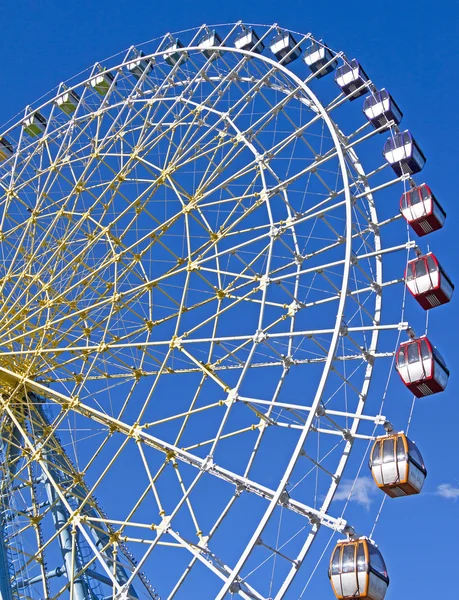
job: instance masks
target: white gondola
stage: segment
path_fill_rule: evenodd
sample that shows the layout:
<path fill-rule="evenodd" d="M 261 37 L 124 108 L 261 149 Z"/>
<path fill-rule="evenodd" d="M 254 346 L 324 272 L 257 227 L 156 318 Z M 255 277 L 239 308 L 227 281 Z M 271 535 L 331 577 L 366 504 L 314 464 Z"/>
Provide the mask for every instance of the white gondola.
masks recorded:
<path fill-rule="evenodd" d="M 382 128 L 392 121 L 397 125 L 401 122 L 403 115 L 400 109 L 386 89 L 382 89 L 382 90 L 374 92 L 364 100 L 363 111 L 367 118 L 375 128 Z M 381 134 L 384 130 L 386 129 L 381 129 Z"/>
<path fill-rule="evenodd" d="M 108 93 L 113 83 L 114 79 L 114 75 L 110 72 L 104 71 L 93 77 L 90 81 L 91 86 L 99 95 L 104 96 Z"/>
<path fill-rule="evenodd" d="M 415 444 L 402 432 L 398 432 L 379 437 L 375 440 L 371 454 L 369 465 L 375 482 L 379 488 L 392 498 L 418 494 L 422 490 L 427 474 L 426 468 L 421 454 Z"/>
<path fill-rule="evenodd" d="M 222 56 L 223 52 L 216 50 L 211 49 L 221 46 L 222 42 L 221 38 L 215 30 L 206 33 L 201 39 L 198 44 L 198 46 L 202 51 L 203 54 L 207 59 L 214 60 Z"/>
<path fill-rule="evenodd" d="M 346 96 L 352 101 L 366 93 L 367 89 L 366 83 L 368 80 L 368 76 L 356 59 L 353 59 L 349 62 L 347 62 L 336 70 L 335 75 L 335 80 L 338 85 Z"/>
<path fill-rule="evenodd" d="M 337 543 L 331 558 L 329 570 L 329 576 L 334 594 L 339 599 L 384 600 L 389 582 L 386 566 L 380 552 L 374 543 L 367 538 L 363 537 L 358 539 L 341 541 Z"/>
<path fill-rule="evenodd" d="M 70 90 L 65 92 L 56 98 L 56 104 L 65 114 L 70 115 L 74 113 L 80 101 L 80 97 L 74 90 Z"/>
<path fill-rule="evenodd" d="M 127 69 L 130 74 L 138 80 L 142 77 L 142 75 L 150 73 L 153 67 L 152 63 L 149 59 L 145 58 L 143 51 L 140 51 L 136 59 L 132 61 L 127 64 Z"/>
<path fill-rule="evenodd" d="M 14 153 L 13 147 L 11 143 L 5 138 L 0 138 L 0 161 L 2 161 L 6 160 L 11 157 Z"/>
<path fill-rule="evenodd" d="M 442 267 L 433 253 L 429 253 L 423 256 L 420 256 L 408 262 L 405 274 L 405 281 L 408 289 L 419 304 L 426 310 L 448 303 L 452 297 L 454 289 L 454 285 Z"/>
<path fill-rule="evenodd" d="M 176 65 L 179 61 L 182 63 L 188 58 L 185 52 L 179 51 L 184 47 L 181 41 L 177 38 L 168 43 L 163 54 L 163 58 L 168 65 L 172 67 Z"/>
<path fill-rule="evenodd" d="M 333 60 L 333 54 L 322 40 L 318 42 L 314 41 L 304 52 L 304 61 L 314 74 L 316 72 L 316 78 L 319 79 L 333 71 L 337 65 L 337 59 Z"/>
<path fill-rule="evenodd" d="M 396 133 L 389 138 L 385 144 L 383 153 L 385 158 L 395 172 L 399 177 L 405 174 L 411 175 L 420 172 L 426 163 L 426 159 L 419 146 L 407 129 L 404 132 Z"/>
<path fill-rule="evenodd" d="M 251 28 L 246 28 L 235 38 L 234 43 L 235 47 L 238 49 L 249 51 L 257 53 L 262 53 L 265 47 L 254 29 L 250 27 Z"/>
<path fill-rule="evenodd" d="M 290 63 L 300 57 L 302 51 L 293 37 L 289 32 L 279 32 L 271 41 L 269 46 L 271 51 L 275 56 L 278 61 L 285 65 Z"/>
<path fill-rule="evenodd" d="M 425 335 L 419 338 L 410 340 L 401 344 L 397 353 L 396 362 L 396 368 L 404 385 L 418 398 L 444 391 L 447 385 L 449 377 L 449 371 L 444 360 L 439 352 L 431 343 Z"/>
<path fill-rule="evenodd" d="M 422 185 L 413 187 L 403 194 L 400 201 L 400 209 L 403 216 L 418 236 L 424 236 L 443 227 L 446 219 L 446 213 L 430 189 L 426 184 L 420 184 Z"/>
<path fill-rule="evenodd" d="M 47 123 L 46 119 L 39 112 L 35 112 L 28 115 L 25 119 L 23 123 L 24 130 L 28 135 L 32 137 L 36 137 L 40 135 L 45 131 Z"/>

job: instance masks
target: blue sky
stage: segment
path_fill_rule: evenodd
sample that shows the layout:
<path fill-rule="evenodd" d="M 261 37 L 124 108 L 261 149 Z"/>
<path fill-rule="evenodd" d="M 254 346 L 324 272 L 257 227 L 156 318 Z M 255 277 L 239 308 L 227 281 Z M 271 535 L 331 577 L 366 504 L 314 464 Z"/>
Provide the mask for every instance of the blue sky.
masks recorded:
<path fill-rule="evenodd" d="M 312 33 L 335 49 L 343 49 L 349 57 L 357 56 L 374 78 L 391 90 L 428 158 L 423 178 L 429 183 L 448 214 L 446 228 L 426 241 L 448 271 L 455 282 L 459 284 L 459 249 L 454 241 L 459 223 L 459 211 L 456 188 L 458 156 L 456 133 L 459 129 L 459 112 L 456 108 L 459 82 L 455 61 L 459 52 L 459 39 L 457 35 L 457 6 L 450 0 L 442 0 L 441 10 L 435 11 L 427 0 L 373 3 L 358 0 L 321 2 L 257 0 L 251 2 L 236 0 L 224 3 L 178 1 L 153 3 L 113 0 L 82 0 L 72 4 L 51 0 L 31 1 L 18 0 L 2 8 L 2 93 L 0 97 L 0 121 L 6 122 L 31 102 L 63 81 L 94 63 L 133 45 L 165 33 L 199 25 L 241 20 L 257 23 L 277 23 L 288 28 Z M 459 362 L 457 309 L 454 303 L 431 312 L 429 328 L 431 336 L 444 355 L 451 370 L 449 386 L 446 393 L 417 402 L 413 423 L 417 441 L 429 468 L 428 480 L 420 498 L 386 502 L 375 536 L 388 563 L 392 580 L 387 599 L 410 598 L 452 597 L 451 589 L 457 589 L 457 550 L 455 541 L 459 534 L 459 456 L 456 445 L 459 411 L 456 390 L 459 380 L 454 366 Z M 363 482 L 355 499 L 355 508 L 370 510 L 380 503 L 372 489 Z M 332 597 L 326 583 L 322 598 Z M 414 303 L 408 303 L 408 310 L 415 309 Z M 401 388 L 404 403 L 409 401 Z"/>

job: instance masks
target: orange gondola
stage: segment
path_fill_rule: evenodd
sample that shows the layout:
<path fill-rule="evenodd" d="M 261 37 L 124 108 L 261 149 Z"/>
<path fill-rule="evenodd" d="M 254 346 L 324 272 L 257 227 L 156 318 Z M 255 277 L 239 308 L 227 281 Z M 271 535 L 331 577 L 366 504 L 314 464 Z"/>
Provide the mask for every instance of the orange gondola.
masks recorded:
<path fill-rule="evenodd" d="M 375 440 L 371 454 L 369 465 L 375 482 L 379 488 L 392 498 L 417 494 L 422 490 L 427 473 L 422 456 L 417 447 L 403 432 L 398 432 L 379 437 Z"/>
<path fill-rule="evenodd" d="M 338 542 L 332 555 L 329 570 L 329 576 L 334 594 L 340 600 L 354 599 L 369 600 L 383 600 L 385 596 L 389 582 L 386 566 L 380 552 L 374 543 L 366 537 L 353 540 L 347 540 Z"/>

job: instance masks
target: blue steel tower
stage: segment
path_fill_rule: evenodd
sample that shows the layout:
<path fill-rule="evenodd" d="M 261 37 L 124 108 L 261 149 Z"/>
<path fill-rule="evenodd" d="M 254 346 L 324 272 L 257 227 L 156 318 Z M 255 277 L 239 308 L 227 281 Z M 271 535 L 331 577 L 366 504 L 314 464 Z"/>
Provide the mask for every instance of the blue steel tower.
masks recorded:
<path fill-rule="evenodd" d="M 46 406 L 46 400 L 32 392 L 9 396 L 4 394 L 2 398 L 3 412 L 1 423 L 1 479 L 0 600 L 10 600 L 67 597 L 70 589 L 73 600 L 90 600 L 158 598 L 150 583 L 141 572 L 130 578 L 136 567 L 135 561 L 124 543 L 106 525 L 107 518 L 66 453 L 52 426 L 52 416 Z M 87 525 L 86 536 L 75 526 L 80 521 Z"/>

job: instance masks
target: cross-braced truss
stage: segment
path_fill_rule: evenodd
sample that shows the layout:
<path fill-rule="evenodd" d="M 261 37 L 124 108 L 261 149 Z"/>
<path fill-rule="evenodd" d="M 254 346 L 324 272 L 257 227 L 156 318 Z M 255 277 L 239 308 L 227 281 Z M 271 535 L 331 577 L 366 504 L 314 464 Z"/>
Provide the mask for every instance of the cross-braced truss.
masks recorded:
<path fill-rule="evenodd" d="M 48 118 L 44 133 L 34 138 L 15 125 L 6 133 L 14 142 L 14 156 L 0 166 L 1 203 L 0 238 L 0 373 L 2 400 L 4 559 L 10 564 L 11 598 L 155 598 L 151 580 L 163 598 L 283 598 L 323 526 L 342 533 L 348 525 L 331 503 L 353 448 L 385 420 L 367 396 L 376 359 L 392 355 L 394 334 L 408 326 L 397 319 L 381 320 L 382 299 L 403 277 L 403 268 L 383 280 L 383 256 L 399 252 L 401 266 L 411 242 L 382 247 L 382 229 L 398 226 L 395 205 L 378 219 L 376 199 L 402 180 L 389 176 L 378 148 L 378 131 L 363 123 L 347 125 L 345 97 L 336 93 L 322 104 L 314 93 L 315 76 L 302 77 L 266 55 L 236 50 L 230 43 L 239 26 L 221 28 L 222 49 L 205 56 L 196 46 L 205 29 L 184 33 L 188 39 L 172 66 L 164 60 L 168 37 L 145 50 L 149 66 L 137 79 L 127 67 L 139 58 L 131 51 L 116 64 L 97 65 L 83 82 L 62 87 L 38 110 Z M 64 113 L 55 100 L 68 90 L 78 93 L 74 112 Z M 96 74 L 113 74 L 102 95 L 90 84 Z M 277 28 L 259 28 L 266 43 Z M 309 43 L 310 35 L 298 37 L 299 45 Z"/>

